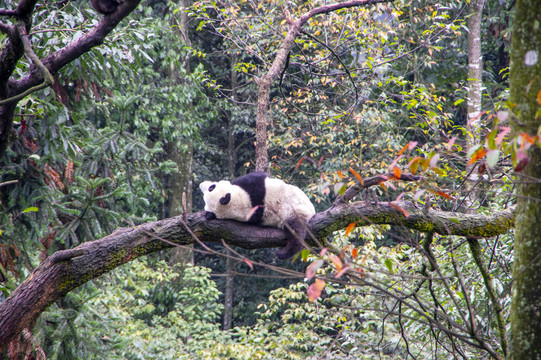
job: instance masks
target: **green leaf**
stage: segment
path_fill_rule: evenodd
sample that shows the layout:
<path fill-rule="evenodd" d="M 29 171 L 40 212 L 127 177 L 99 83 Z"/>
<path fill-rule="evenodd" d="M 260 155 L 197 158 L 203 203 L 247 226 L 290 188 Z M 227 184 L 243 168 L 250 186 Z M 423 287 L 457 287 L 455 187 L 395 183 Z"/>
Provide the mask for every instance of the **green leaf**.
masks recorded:
<path fill-rule="evenodd" d="M 384 265 L 386 266 L 390 273 L 394 273 L 393 266 L 393 265 L 392 261 L 388 258 L 386 260 L 385 258 Z"/>
<path fill-rule="evenodd" d="M 500 150 L 489 150 L 485 156 L 487 163 L 487 165 L 491 168 L 492 168 L 497 164 L 498 160 L 499 160 Z"/>
<path fill-rule="evenodd" d="M 24 209 L 22 213 L 35 212 L 37 212 L 39 209 L 36 207 L 29 207 L 25 209 Z"/>

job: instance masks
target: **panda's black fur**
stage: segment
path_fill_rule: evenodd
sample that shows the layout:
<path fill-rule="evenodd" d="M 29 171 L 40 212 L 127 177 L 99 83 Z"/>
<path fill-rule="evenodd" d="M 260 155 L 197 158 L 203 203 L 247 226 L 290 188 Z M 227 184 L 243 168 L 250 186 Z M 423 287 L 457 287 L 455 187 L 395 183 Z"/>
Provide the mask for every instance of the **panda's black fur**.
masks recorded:
<path fill-rule="evenodd" d="M 269 178 L 264 172 L 252 172 L 230 182 L 226 181 L 212 182 L 206 181 L 200 184 L 200 188 L 204 195 L 205 202 L 206 218 L 210 220 L 214 218 L 229 219 L 261 225 L 283 228 L 287 235 L 288 245 L 277 252 L 277 256 L 282 259 L 290 258 L 302 249 L 302 241 L 305 237 L 307 224 L 309 220 L 315 213 L 314 207 L 304 193 L 295 186 L 286 184 L 282 180 Z"/>
<path fill-rule="evenodd" d="M 263 216 L 264 210 L 264 201 L 266 192 L 265 181 L 267 174 L 260 172 L 253 172 L 251 173 L 240 177 L 230 182 L 232 183 L 230 184 L 239 186 L 245 191 L 249 194 L 251 202 L 252 208 L 258 206 L 257 210 L 253 214 L 248 221 L 250 223 L 257 224 L 261 224 Z"/>

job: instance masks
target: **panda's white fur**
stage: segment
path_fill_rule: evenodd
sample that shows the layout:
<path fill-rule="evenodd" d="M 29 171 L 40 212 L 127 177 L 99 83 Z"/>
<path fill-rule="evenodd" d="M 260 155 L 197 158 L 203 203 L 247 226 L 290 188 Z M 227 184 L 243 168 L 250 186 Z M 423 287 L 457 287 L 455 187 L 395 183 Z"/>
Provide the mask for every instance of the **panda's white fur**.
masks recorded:
<path fill-rule="evenodd" d="M 299 217 L 303 219 L 307 222 L 315 213 L 314 207 L 308 198 L 302 190 L 279 179 L 267 178 L 265 182 L 266 193 L 264 199 L 264 210 L 261 225 L 283 228 L 285 220 L 292 218 Z M 238 185 L 234 185 L 229 181 L 222 180 L 216 183 L 209 181 L 205 181 L 200 184 L 200 188 L 204 195 L 205 207 L 205 211 L 212 212 L 219 219 L 230 219 L 243 222 L 247 222 L 250 215 L 254 210 L 248 193 Z M 231 200 L 229 204 L 225 205 L 220 204 L 220 199 L 224 197 L 227 193 L 231 193 Z M 216 186 L 210 193 L 208 189 L 212 185 Z"/>
<path fill-rule="evenodd" d="M 219 219 L 230 219 L 245 222 L 250 222 L 270 227 L 286 228 L 288 236 L 288 246 L 277 253 L 279 257 L 284 258 L 292 256 L 302 248 L 301 243 L 298 238 L 303 239 L 306 233 L 306 225 L 315 213 L 314 207 L 304 192 L 295 186 L 287 184 L 283 180 L 267 177 L 262 173 L 252 173 L 231 182 L 222 180 L 218 182 L 205 181 L 200 184 L 200 188 L 204 196 L 205 210 Z M 254 203 L 254 193 L 258 193 L 262 197 L 262 201 Z"/>

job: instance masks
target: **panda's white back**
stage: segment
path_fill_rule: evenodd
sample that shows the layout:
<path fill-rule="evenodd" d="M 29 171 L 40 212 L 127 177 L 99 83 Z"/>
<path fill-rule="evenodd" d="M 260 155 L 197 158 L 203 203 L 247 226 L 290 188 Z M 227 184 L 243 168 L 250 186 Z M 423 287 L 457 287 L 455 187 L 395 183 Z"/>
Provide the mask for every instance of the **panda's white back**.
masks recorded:
<path fill-rule="evenodd" d="M 295 186 L 287 184 L 280 179 L 266 178 L 265 183 L 266 191 L 264 201 L 265 207 L 262 225 L 277 227 L 283 227 L 284 221 L 297 217 L 302 219 L 307 222 L 315 213 L 314 206 L 304 192 Z"/>

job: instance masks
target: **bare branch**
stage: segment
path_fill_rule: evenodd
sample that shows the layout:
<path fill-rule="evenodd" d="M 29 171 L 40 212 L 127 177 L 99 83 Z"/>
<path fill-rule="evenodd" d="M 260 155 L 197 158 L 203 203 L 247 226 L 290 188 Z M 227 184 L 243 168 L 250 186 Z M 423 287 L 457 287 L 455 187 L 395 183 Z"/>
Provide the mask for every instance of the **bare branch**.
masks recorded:
<path fill-rule="evenodd" d="M 287 61 L 288 56 L 303 25 L 311 18 L 320 14 L 325 14 L 342 9 L 389 2 L 393 2 L 395 0 L 357 0 L 327 5 L 315 8 L 302 15 L 295 21 L 290 24 L 289 29 L 267 73 L 261 78 L 257 80 L 259 89 L 258 92 L 256 126 L 256 170 L 268 173 L 267 134 L 267 118 L 270 99 L 270 89 L 272 84 L 280 75 Z"/>

